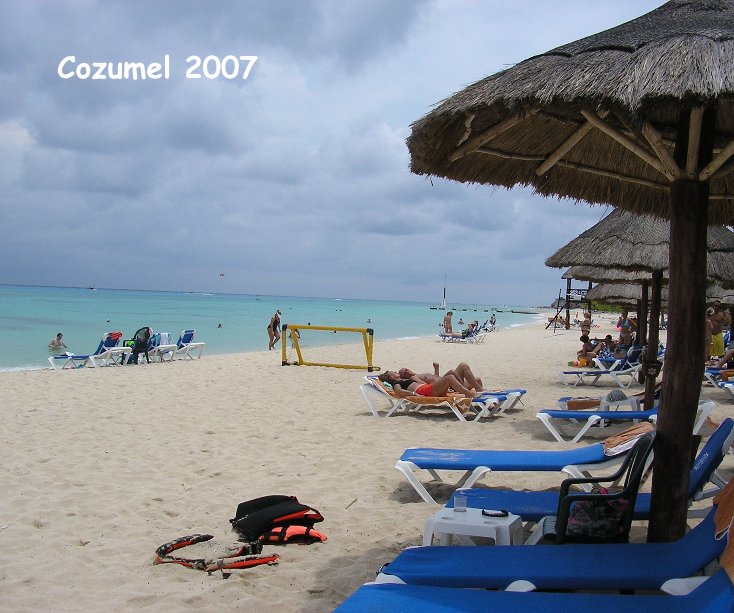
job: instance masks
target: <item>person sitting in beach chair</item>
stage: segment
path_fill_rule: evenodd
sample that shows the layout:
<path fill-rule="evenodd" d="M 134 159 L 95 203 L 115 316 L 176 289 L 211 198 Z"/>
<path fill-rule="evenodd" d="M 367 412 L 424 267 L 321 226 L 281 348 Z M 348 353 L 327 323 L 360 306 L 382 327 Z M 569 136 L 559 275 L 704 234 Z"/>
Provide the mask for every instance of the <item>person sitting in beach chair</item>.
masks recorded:
<path fill-rule="evenodd" d="M 592 342 L 588 335 L 584 334 L 579 339 L 582 343 L 582 348 L 576 353 L 579 361 L 585 361 L 585 363 L 591 365 L 595 359 L 605 347 L 605 343 L 601 341 Z"/>
<path fill-rule="evenodd" d="M 453 375 L 449 375 L 435 379 L 432 383 L 419 382 L 409 378 L 405 379 L 401 378 L 397 372 L 391 371 L 387 371 L 379 375 L 378 379 L 384 383 L 389 383 L 396 396 L 400 398 L 410 396 L 442 397 L 447 396 L 450 390 L 457 393 L 468 397 L 472 397 L 476 395 L 477 390 L 468 388 Z"/>
<path fill-rule="evenodd" d="M 477 391 L 483 391 L 483 387 L 481 379 L 475 376 L 467 362 L 461 362 L 453 369 L 447 371 L 441 376 L 438 362 L 433 362 L 434 371 L 419 374 L 408 368 L 401 368 L 397 371 L 400 378 L 420 383 L 432 383 L 442 377 L 453 376 L 458 380 L 468 389 L 473 389 Z"/>
<path fill-rule="evenodd" d="M 454 333 L 442 334 L 441 336 L 448 338 L 466 339 L 478 333 L 479 329 L 479 324 L 477 320 L 472 321 L 474 322 L 469 323 L 467 328 L 460 333 Z"/>

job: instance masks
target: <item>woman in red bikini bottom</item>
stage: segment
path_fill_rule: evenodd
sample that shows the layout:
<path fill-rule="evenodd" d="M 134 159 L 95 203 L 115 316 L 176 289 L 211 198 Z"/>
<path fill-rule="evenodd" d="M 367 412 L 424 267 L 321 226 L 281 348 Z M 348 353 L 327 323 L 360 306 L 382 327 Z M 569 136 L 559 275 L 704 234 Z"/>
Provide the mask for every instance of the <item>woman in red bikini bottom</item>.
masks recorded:
<path fill-rule="evenodd" d="M 476 390 L 465 387 L 455 376 L 450 374 L 437 378 L 431 383 L 416 382 L 410 379 L 401 379 L 397 372 L 391 371 L 387 371 L 377 377 L 382 381 L 390 384 L 398 397 L 412 396 L 416 395 L 425 396 L 440 397 L 447 396 L 450 390 L 469 397 L 476 395 Z"/>

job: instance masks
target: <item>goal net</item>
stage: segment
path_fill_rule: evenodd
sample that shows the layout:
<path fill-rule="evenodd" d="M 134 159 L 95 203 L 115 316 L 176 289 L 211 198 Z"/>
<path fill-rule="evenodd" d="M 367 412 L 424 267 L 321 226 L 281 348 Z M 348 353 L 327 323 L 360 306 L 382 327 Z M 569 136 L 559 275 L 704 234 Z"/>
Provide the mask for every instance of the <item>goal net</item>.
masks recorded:
<path fill-rule="evenodd" d="M 373 329 L 295 324 L 283 324 L 281 341 L 282 365 L 322 366 L 353 369 L 380 370 L 373 363 Z"/>

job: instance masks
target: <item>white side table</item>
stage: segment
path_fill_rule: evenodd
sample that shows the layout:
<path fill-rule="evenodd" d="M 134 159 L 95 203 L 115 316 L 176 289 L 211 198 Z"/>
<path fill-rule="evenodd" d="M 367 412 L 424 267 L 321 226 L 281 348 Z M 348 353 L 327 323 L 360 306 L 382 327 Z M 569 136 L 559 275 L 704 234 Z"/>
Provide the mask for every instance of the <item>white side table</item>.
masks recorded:
<path fill-rule="evenodd" d="M 522 544 L 523 529 L 521 517 L 513 514 L 503 517 L 492 517 L 482 516 L 482 509 L 468 508 L 463 512 L 457 512 L 452 508 L 444 508 L 433 515 L 426 523 L 422 545 L 427 546 L 432 544 L 434 534 L 439 534 L 439 545 L 449 545 L 454 534 L 463 544 L 476 545 L 471 536 L 493 538 L 496 545 Z"/>

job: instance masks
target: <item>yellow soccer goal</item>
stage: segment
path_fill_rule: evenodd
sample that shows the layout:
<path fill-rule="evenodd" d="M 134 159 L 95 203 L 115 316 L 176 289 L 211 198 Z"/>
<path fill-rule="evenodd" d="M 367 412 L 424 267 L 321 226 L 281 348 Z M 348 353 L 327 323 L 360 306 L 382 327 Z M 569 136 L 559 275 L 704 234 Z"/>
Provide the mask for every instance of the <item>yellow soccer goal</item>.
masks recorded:
<path fill-rule="evenodd" d="M 353 369 L 366 369 L 371 372 L 380 368 L 373 365 L 373 328 L 360 328 L 291 324 L 282 324 L 282 365 L 322 366 Z"/>

